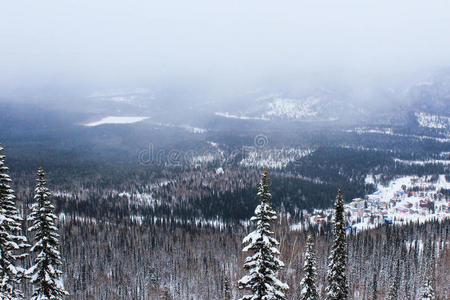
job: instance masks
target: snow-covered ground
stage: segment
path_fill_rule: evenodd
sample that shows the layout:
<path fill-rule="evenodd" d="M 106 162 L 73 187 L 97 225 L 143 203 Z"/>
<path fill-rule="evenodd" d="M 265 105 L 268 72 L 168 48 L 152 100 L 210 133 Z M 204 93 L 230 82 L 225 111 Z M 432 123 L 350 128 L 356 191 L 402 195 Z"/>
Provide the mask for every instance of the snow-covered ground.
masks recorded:
<path fill-rule="evenodd" d="M 432 140 L 437 141 L 443 143 L 448 143 L 450 142 L 450 138 L 443 138 L 428 136 L 423 135 L 423 136 L 407 134 L 394 133 L 394 132 L 392 128 L 374 128 L 362 127 L 358 127 L 354 129 L 344 130 L 342 131 L 350 133 L 355 133 L 359 135 L 366 134 L 379 134 L 395 136 L 400 137 L 405 137 L 412 138 L 423 141 L 426 140 Z"/>
<path fill-rule="evenodd" d="M 450 128 L 450 117 L 429 114 L 421 112 L 419 113 L 415 113 L 415 115 L 420 126 L 423 127 L 442 129 L 446 129 Z"/>
<path fill-rule="evenodd" d="M 225 229 L 226 225 L 224 221 L 219 218 L 212 219 L 198 218 L 188 219 L 176 218 L 172 218 L 153 216 L 153 221 L 155 224 L 162 223 L 166 224 L 170 222 L 181 225 L 194 225 L 198 227 L 206 227 L 214 228 L 220 230 Z M 130 218 L 133 221 L 139 224 L 142 224 L 144 220 L 144 216 L 136 215 L 131 215 Z"/>
<path fill-rule="evenodd" d="M 387 186 L 378 183 L 375 192 L 366 196 L 364 199 L 358 198 L 345 205 L 345 212 L 348 223 L 353 229 L 357 231 L 375 227 L 382 224 L 398 224 L 402 225 L 411 222 L 423 222 L 429 220 L 450 218 L 450 199 L 440 192 L 441 189 L 450 190 L 450 182 L 447 181 L 444 174 L 438 176 L 437 180 L 433 182 L 430 176 L 419 177 L 415 176 L 404 176 L 391 181 Z M 316 210 L 311 214 L 306 214 L 306 224 L 298 224 L 291 226 L 294 231 L 308 226 L 307 224 L 320 224 L 330 221 L 333 213 L 332 209 L 325 210 Z M 366 178 L 366 183 L 374 184 L 379 176 L 369 175 Z"/>
<path fill-rule="evenodd" d="M 270 118 L 275 117 L 279 118 L 296 119 L 302 119 L 306 117 L 314 117 L 317 115 L 317 111 L 315 111 L 314 107 L 320 100 L 314 97 L 310 97 L 305 99 L 293 99 L 277 97 L 268 103 L 268 110 L 264 113 L 263 118 Z"/>
<path fill-rule="evenodd" d="M 366 200 L 356 199 L 346 206 L 346 211 L 352 213 L 349 218 L 349 222 L 353 228 L 357 230 L 371 227 L 391 221 L 395 224 L 402 224 L 410 222 L 423 221 L 434 219 L 441 219 L 450 217 L 449 203 L 450 199 L 446 199 L 444 195 L 439 193 L 441 189 L 450 190 L 450 182 L 446 181 L 445 175 L 439 175 L 437 182 L 430 182 L 430 177 L 405 176 L 391 181 L 388 186 L 377 184 L 377 190 L 372 194 L 368 195 Z"/>
<path fill-rule="evenodd" d="M 408 160 L 394 159 L 395 162 L 400 163 L 406 165 L 420 165 L 437 164 L 450 165 L 450 160 Z"/>
<path fill-rule="evenodd" d="M 375 128 L 361 127 L 357 127 L 353 130 L 344 130 L 347 132 L 355 132 L 359 135 L 366 133 L 383 134 L 390 135 L 394 135 L 392 128 Z"/>
<path fill-rule="evenodd" d="M 253 117 L 247 116 L 243 114 L 233 114 L 226 112 L 215 112 L 215 115 L 226 118 L 234 119 L 249 120 L 262 120 L 266 121 L 270 120 L 268 118 L 258 117 Z"/>
<path fill-rule="evenodd" d="M 188 132 L 196 134 L 202 134 L 207 132 L 207 129 L 196 127 L 191 126 L 186 124 L 178 125 L 173 124 L 156 122 L 157 123 L 152 123 L 158 126 L 164 127 L 179 128 L 180 128 Z"/>
<path fill-rule="evenodd" d="M 85 126 L 92 127 L 107 124 L 129 124 L 139 122 L 147 119 L 150 117 L 136 116 L 107 116 L 109 117 L 104 117 L 101 119 L 97 121 L 84 124 Z"/>
<path fill-rule="evenodd" d="M 202 133 L 206 133 L 207 131 L 207 130 L 203 128 L 195 127 L 188 125 L 180 125 L 180 128 L 182 128 L 191 133 L 202 134 Z"/>
<path fill-rule="evenodd" d="M 142 88 L 135 88 L 131 89 L 113 89 L 98 91 L 94 92 L 86 97 L 92 99 L 99 101 L 112 102 L 121 103 L 125 103 L 130 104 L 134 102 L 140 97 L 144 97 L 152 100 L 155 98 L 152 93 L 148 89 Z"/>
<path fill-rule="evenodd" d="M 268 97 L 263 97 L 259 99 L 263 104 L 262 110 L 259 114 L 250 115 L 243 113 L 235 114 L 237 113 L 219 112 L 214 113 L 218 116 L 235 119 L 248 120 L 269 120 L 282 118 L 292 120 L 302 120 L 314 117 L 318 114 L 316 106 L 320 101 L 320 99 L 315 97 L 309 97 L 300 99 L 286 98 L 272 95 Z"/>
<path fill-rule="evenodd" d="M 259 167 L 257 168 L 267 167 L 273 169 L 284 169 L 289 163 L 297 161 L 313 152 L 313 149 L 299 148 L 290 148 L 260 149 L 257 147 L 244 147 L 241 153 L 244 158 L 238 163 L 244 167 Z M 197 155 L 190 157 L 186 157 L 187 160 L 192 166 L 199 167 L 213 162 L 224 163 L 229 159 L 234 159 L 234 155 L 226 156 L 224 152 L 217 143 L 211 142 L 207 143 L 216 149 L 206 151 Z"/>
<path fill-rule="evenodd" d="M 245 153 L 245 158 L 239 163 L 243 166 L 248 167 L 266 167 L 276 169 L 281 169 L 286 167 L 289 163 L 294 162 L 312 153 L 314 151 L 310 149 L 299 149 L 295 148 L 281 149 L 271 149 L 263 150 L 255 148 L 251 148 L 248 152 Z"/>
<path fill-rule="evenodd" d="M 207 164 L 213 162 L 217 160 L 222 160 L 222 157 L 217 153 L 209 152 L 211 153 L 206 153 L 202 155 L 199 155 L 192 157 L 191 162 L 194 166 L 198 167 L 204 164 Z"/>

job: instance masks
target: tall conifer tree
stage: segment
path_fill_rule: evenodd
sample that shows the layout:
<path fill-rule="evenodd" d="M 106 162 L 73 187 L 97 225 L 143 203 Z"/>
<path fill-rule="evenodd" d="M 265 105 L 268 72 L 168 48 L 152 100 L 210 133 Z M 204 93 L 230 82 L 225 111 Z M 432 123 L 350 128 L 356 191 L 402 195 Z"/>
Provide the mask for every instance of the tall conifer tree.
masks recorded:
<path fill-rule="evenodd" d="M 346 274 L 347 247 L 346 238 L 346 229 L 344 217 L 344 201 L 342 195 L 341 190 L 339 189 L 335 204 L 335 209 L 333 221 L 333 231 L 334 239 L 329 260 L 327 279 L 328 279 L 328 285 L 326 289 L 327 299 L 330 300 L 344 300 L 348 298 L 348 286 Z"/>
<path fill-rule="evenodd" d="M 314 238 L 312 233 L 310 232 L 307 238 L 307 246 L 305 256 L 305 260 L 303 268 L 304 273 L 304 277 L 300 284 L 301 293 L 300 300 L 318 300 L 319 298 L 316 283 L 317 270 L 316 263 L 316 258 L 314 248 Z"/>
<path fill-rule="evenodd" d="M 35 288 L 31 300 L 57 300 L 62 299 L 64 295 L 68 295 L 64 288 L 60 278 L 62 273 L 60 267 L 62 263 L 59 248 L 59 236 L 56 224 L 57 216 L 53 213 L 54 207 L 50 200 L 51 195 L 46 185 L 45 173 L 41 166 L 37 173 L 38 176 L 34 199 L 35 202 L 32 207 L 32 211 L 28 219 L 31 224 L 29 231 L 34 232 L 34 243 L 30 251 L 36 255 L 33 261 L 33 265 L 27 272 L 31 277 L 31 281 Z"/>
<path fill-rule="evenodd" d="M 4 148 L 0 147 L 0 299 L 14 299 L 22 297 L 22 293 L 17 287 L 23 274 L 23 269 L 17 266 L 17 258 L 19 258 L 17 252 L 26 247 L 26 239 L 21 233 L 21 224 L 22 220 L 16 206 L 16 199 L 13 191 L 10 185 L 12 180 L 8 174 L 9 169 L 5 164 L 5 156 L 1 154 Z"/>
<path fill-rule="evenodd" d="M 257 195 L 261 201 L 255 210 L 255 214 L 251 219 L 256 225 L 256 229 L 244 238 L 242 243 L 246 245 L 243 249 L 244 252 L 250 251 L 254 254 L 245 259 L 244 268 L 250 273 L 241 279 L 238 283 L 240 289 L 246 289 L 251 291 L 251 293 L 242 297 L 241 300 L 271 300 L 286 299 L 285 291 L 289 289 L 288 285 L 282 282 L 277 277 L 277 273 L 285 264 L 278 258 L 280 254 L 278 248 L 279 242 L 274 238 L 271 223 L 277 219 L 276 213 L 271 206 L 271 195 L 269 189 L 269 177 L 267 169 L 265 169 L 258 187 Z"/>

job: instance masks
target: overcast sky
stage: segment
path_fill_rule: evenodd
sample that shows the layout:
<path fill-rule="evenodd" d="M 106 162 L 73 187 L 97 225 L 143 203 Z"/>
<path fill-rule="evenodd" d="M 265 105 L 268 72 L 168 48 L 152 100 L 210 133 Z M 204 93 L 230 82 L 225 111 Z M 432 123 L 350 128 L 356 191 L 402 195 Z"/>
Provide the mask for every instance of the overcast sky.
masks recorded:
<path fill-rule="evenodd" d="M 195 1 L 191 0 L 177 1 L 122 1 L 102 0 L 8 1 L 0 1 L 0 84 L 15 86 L 48 84 L 55 81 L 71 84 L 113 85 L 178 84 L 206 82 L 215 87 L 230 88 L 275 80 L 290 80 L 296 78 L 331 78 L 352 74 L 381 78 L 440 67 L 450 66 L 450 4 L 448 0 L 436 1 L 399 0 L 395 1 L 371 0 L 251 1 Z"/>

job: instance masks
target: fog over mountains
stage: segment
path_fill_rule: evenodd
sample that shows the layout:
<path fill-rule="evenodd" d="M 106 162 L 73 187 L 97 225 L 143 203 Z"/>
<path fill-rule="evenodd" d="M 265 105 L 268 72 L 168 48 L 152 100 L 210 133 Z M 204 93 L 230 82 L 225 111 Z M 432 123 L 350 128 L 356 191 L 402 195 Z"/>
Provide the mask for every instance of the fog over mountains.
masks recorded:
<path fill-rule="evenodd" d="M 424 74 L 413 81 L 406 81 L 396 86 L 378 86 L 318 85 L 314 88 L 290 90 L 263 88 L 256 90 L 225 95 L 218 95 L 210 91 L 207 86 L 201 89 L 169 87 L 165 88 L 138 87 L 130 88 L 82 88 L 76 91 L 72 88 L 64 87 L 57 88 L 49 87 L 44 90 L 18 90 L 14 93 L 4 91 L 0 99 L 0 103 L 16 106 L 39 105 L 41 109 L 51 111 L 85 115 L 86 120 L 80 120 L 80 122 L 90 121 L 95 118 L 109 116 L 137 116 L 150 117 L 156 122 L 168 123 L 175 122 L 194 122 L 193 126 L 205 125 L 208 119 L 216 117 L 232 119 L 267 121 L 281 120 L 286 121 L 304 121 L 337 122 L 342 121 L 347 123 L 372 122 L 381 117 L 395 120 L 410 112 L 423 112 L 440 115 L 448 115 L 450 111 L 450 69 L 442 68 L 429 74 Z"/>
<path fill-rule="evenodd" d="M 280 6 L 268 1 L 234 1 L 218 4 L 203 0 L 169 3 L 134 1 L 129 5 L 114 1 L 71 1 L 63 4 L 45 0 L 38 3 L 31 1 L 2 5 L 0 12 L 0 35 L 3 47 L 0 62 L 2 69 L 0 76 L 1 98 L 14 95 L 42 101 L 48 98 L 67 104 L 85 97 L 107 92 L 147 90 L 159 100 L 168 104 L 226 102 L 253 100 L 275 94 L 291 99 L 316 97 L 331 93 L 335 98 L 354 99 L 363 103 L 380 101 L 388 96 L 391 89 L 402 92 L 420 80 L 428 81 L 435 71 L 450 66 L 450 59 L 448 55 L 450 19 L 447 13 L 448 3 L 440 0 L 427 3 L 420 1 L 371 1 L 365 4 L 355 0 L 346 0 L 343 4 L 328 0 L 320 3 L 309 1 L 287 1 Z"/>

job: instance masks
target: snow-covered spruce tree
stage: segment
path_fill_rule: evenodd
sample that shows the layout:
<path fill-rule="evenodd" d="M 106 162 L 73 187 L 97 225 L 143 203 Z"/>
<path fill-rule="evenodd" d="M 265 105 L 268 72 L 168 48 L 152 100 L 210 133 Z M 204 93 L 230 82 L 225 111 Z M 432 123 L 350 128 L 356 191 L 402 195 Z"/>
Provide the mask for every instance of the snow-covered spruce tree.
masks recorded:
<path fill-rule="evenodd" d="M 34 233 L 34 243 L 31 249 L 31 253 L 36 255 L 33 260 L 33 264 L 27 272 L 31 279 L 31 283 L 35 286 L 31 300 L 53 300 L 62 299 L 64 295 L 68 295 L 64 288 L 60 277 L 62 273 L 59 268 L 62 263 L 59 250 L 59 236 L 56 224 L 57 216 L 53 213 L 54 207 L 50 200 L 51 195 L 46 185 L 45 173 L 41 166 L 37 173 L 38 177 L 35 191 L 34 202 L 31 213 L 27 219 L 31 224 L 28 230 Z"/>
<path fill-rule="evenodd" d="M 326 296 L 328 300 L 344 300 L 348 298 L 348 285 L 346 275 L 347 246 L 346 239 L 346 229 L 344 217 L 344 201 L 342 195 L 341 190 L 339 189 L 335 204 L 335 211 L 333 221 L 333 231 L 334 239 L 329 258 L 328 272 L 327 275 L 328 285 L 326 289 Z"/>
<path fill-rule="evenodd" d="M 303 268 L 304 273 L 304 277 L 300 283 L 301 294 L 300 299 L 303 300 L 319 300 L 319 295 L 317 291 L 317 287 L 315 282 L 317 274 L 316 263 L 316 258 L 314 248 L 314 238 L 312 233 L 310 232 L 307 238 L 307 247 L 305 255 L 305 260 Z"/>
<path fill-rule="evenodd" d="M 1 154 L 4 148 L 0 147 L 0 299 L 14 299 L 21 298 L 23 293 L 16 287 L 20 281 L 23 274 L 23 269 L 17 266 L 17 259 L 21 256 L 16 253 L 27 247 L 26 239 L 21 233 L 21 224 L 22 220 L 17 209 L 15 199 L 14 192 L 10 186 L 11 180 L 8 174 L 8 169 L 5 164 L 5 156 Z"/>
<path fill-rule="evenodd" d="M 285 292 L 289 289 L 288 285 L 282 282 L 277 278 L 277 274 L 280 269 L 284 267 L 284 263 L 278 258 L 280 253 L 277 247 L 279 245 L 278 241 L 274 238 L 271 223 L 277 219 L 276 213 L 271 206 L 269 187 L 269 177 L 267 169 L 265 169 L 258 187 L 258 191 L 257 195 L 260 199 L 260 203 L 255 210 L 255 214 L 251 219 L 256 225 L 256 229 L 243 239 L 243 244 L 247 245 L 243 248 L 243 252 L 250 251 L 254 254 L 246 258 L 244 265 L 249 274 L 237 282 L 240 289 L 246 289 L 252 292 L 242 297 L 241 300 L 263 300 L 286 299 Z"/>

